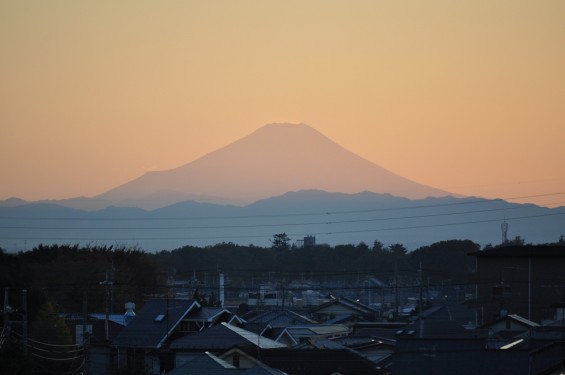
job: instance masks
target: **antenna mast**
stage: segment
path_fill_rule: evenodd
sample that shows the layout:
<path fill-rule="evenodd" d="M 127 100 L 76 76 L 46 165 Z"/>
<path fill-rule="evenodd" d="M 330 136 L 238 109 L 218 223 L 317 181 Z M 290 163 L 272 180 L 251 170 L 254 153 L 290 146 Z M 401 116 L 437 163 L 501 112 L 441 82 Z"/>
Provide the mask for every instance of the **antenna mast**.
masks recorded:
<path fill-rule="evenodd" d="M 504 220 L 505 221 L 501 224 L 502 238 L 502 244 L 506 244 L 508 241 L 507 237 L 508 227 L 508 223 Z"/>

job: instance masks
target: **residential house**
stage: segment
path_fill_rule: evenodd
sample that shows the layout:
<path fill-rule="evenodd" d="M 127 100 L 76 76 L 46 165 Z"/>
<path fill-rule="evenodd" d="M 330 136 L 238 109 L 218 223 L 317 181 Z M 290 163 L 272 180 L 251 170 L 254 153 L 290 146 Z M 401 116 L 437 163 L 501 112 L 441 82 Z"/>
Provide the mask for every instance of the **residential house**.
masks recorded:
<path fill-rule="evenodd" d="M 349 316 L 354 318 L 348 320 L 351 324 L 355 321 L 372 321 L 376 320 L 378 313 L 375 309 L 353 300 L 349 298 L 339 298 L 333 297 L 331 300 L 310 310 L 311 315 L 317 322 L 324 322 L 340 317 Z"/>
<path fill-rule="evenodd" d="M 557 246 L 528 245 L 524 246 L 509 246 L 496 248 L 475 252 L 469 255 L 476 257 L 476 272 L 474 276 L 477 294 L 475 304 L 480 312 L 480 325 L 496 320 L 508 314 L 516 314 L 534 322 L 540 323 L 544 320 L 554 318 L 554 304 L 562 303 L 565 293 L 565 246 Z"/>
<path fill-rule="evenodd" d="M 202 353 L 209 352 L 215 355 L 220 354 L 234 347 L 251 347 L 251 350 L 279 348 L 287 347 L 285 345 L 241 328 L 225 323 L 219 324 L 192 334 L 181 337 L 175 340 L 170 344 L 170 349 L 175 353 L 175 366 L 178 367 L 198 356 Z"/>
<path fill-rule="evenodd" d="M 139 311 L 136 316 L 114 339 L 111 345 L 115 350 L 113 362 L 117 368 L 127 368 L 133 371 L 148 371 L 154 374 L 159 374 L 163 371 L 170 371 L 174 366 L 174 357 L 167 347 L 173 334 L 185 334 L 189 332 L 193 323 L 185 320 L 191 311 L 199 310 L 202 306 L 194 300 L 165 299 L 148 300 Z"/>
<path fill-rule="evenodd" d="M 332 339 L 340 337 L 344 337 L 350 334 L 351 330 L 348 326 L 335 324 L 314 324 L 312 325 L 304 325 L 290 326 L 283 329 L 274 340 L 277 342 L 284 343 L 285 345 L 290 347 L 308 341 L 315 341 L 325 339 Z"/>
<path fill-rule="evenodd" d="M 398 338 L 393 356 L 391 369 L 394 375 L 415 374 L 413 373 L 440 375 L 454 374 L 471 375 L 479 374 L 490 375 L 509 375 L 554 374 L 565 361 L 563 341 L 563 331 L 561 327 L 546 327 L 538 326 L 518 317 L 512 317 L 481 329 L 465 329 L 453 321 L 444 321 L 429 319 L 418 319 L 398 332 Z M 505 331 L 507 320 L 511 325 L 526 331 L 513 338 L 507 338 L 502 341 L 497 334 Z"/>
<path fill-rule="evenodd" d="M 523 333 L 528 332 L 533 329 L 540 326 L 540 325 L 527 319 L 515 314 L 510 314 L 504 316 L 493 322 L 488 323 L 482 326 L 483 329 L 487 329 L 489 332 L 489 337 L 493 340 L 499 340 L 502 346 L 513 340 L 517 336 Z"/>
<path fill-rule="evenodd" d="M 290 375 L 381 375 L 390 374 L 387 370 L 382 368 L 353 350 L 347 348 L 335 349 L 320 349 L 306 346 L 302 349 L 298 348 L 283 348 L 253 351 L 248 348 L 243 348 L 249 355 L 256 355 L 264 363 L 272 368 L 278 369 Z"/>
<path fill-rule="evenodd" d="M 88 351 L 88 360 L 89 366 L 88 373 L 94 375 L 102 375 L 107 374 L 111 365 L 111 352 L 110 343 L 126 326 L 130 320 L 125 314 L 108 314 L 107 319 L 105 314 L 89 313 L 86 317 L 82 314 L 63 314 L 66 324 L 73 335 L 75 344 L 80 345 L 85 345 Z"/>
<path fill-rule="evenodd" d="M 208 352 L 206 352 L 192 358 L 168 373 L 168 375 L 236 375 L 285 375 L 283 372 L 269 367 L 259 362 L 250 367 L 243 368 L 241 369 Z"/>

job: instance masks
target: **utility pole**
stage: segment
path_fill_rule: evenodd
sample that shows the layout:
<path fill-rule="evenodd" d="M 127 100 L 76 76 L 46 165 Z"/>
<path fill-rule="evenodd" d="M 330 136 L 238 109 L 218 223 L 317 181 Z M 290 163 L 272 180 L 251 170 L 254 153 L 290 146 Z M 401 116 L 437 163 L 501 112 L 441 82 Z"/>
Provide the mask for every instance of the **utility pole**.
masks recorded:
<path fill-rule="evenodd" d="M 219 296 L 218 298 L 220 303 L 220 307 L 224 307 L 225 303 L 225 278 L 224 273 L 220 273 L 219 276 Z"/>
<path fill-rule="evenodd" d="M 88 375 L 88 371 L 90 366 L 89 361 L 89 339 L 87 331 L 88 315 L 87 302 L 88 298 L 86 289 L 83 292 L 83 318 L 82 335 L 84 355 L 85 358 L 84 363 L 84 369 L 83 374 Z"/>
<path fill-rule="evenodd" d="M 422 264 L 420 261 L 419 274 L 419 305 L 418 312 L 420 316 L 423 310 L 423 285 L 422 268 Z"/>
<path fill-rule="evenodd" d="M 27 290 L 23 288 L 22 293 L 22 308 L 23 312 L 22 317 L 22 338 L 24 347 L 24 351 L 27 353 L 28 330 L 28 323 L 27 302 Z"/>
<path fill-rule="evenodd" d="M 111 267 L 111 275 L 110 282 L 111 280 L 110 289 L 110 313 L 114 313 L 115 306 L 114 291 L 115 271 L 114 261 L 112 258 Z"/>
<path fill-rule="evenodd" d="M 395 317 L 398 316 L 399 308 L 399 303 L 398 284 L 398 279 L 397 264 L 395 263 L 394 279 L 395 289 L 395 310 L 394 308 Z"/>
<path fill-rule="evenodd" d="M 108 271 L 106 271 L 106 274 L 105 281 L 99 282 L 100 285 L 104 285 L 105 287 L 106 306 L 105 313 L 105 337 L 106 341 L 109 341 L 109 299 L 110 295 L 109 290 L 109 286 L 113 284 L 108 278 Z"/>
<path fill-rule="evenodd" d="M 3 320 L 4 318 L 3 325 L 3 334 L 7 333 L 8 325 L 8 317 L 9 319 L 8 310 L 8 287 L 4 287 L 4 296 L 3 315 Z"/>

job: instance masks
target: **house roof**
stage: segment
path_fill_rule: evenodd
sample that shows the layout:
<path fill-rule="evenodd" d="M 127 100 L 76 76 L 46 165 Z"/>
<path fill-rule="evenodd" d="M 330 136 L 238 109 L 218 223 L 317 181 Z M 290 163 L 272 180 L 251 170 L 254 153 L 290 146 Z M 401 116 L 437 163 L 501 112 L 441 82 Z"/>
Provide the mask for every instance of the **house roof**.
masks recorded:
<path fill-rule="evenodd" d="M 340 298 L 336 298 L 329 301 L 312 309 L 311 312 L 315 313 L 323 310 L 330 306 L 336 305 L 337 304 L 342 305 L 348 308 L 353 311 L 364 314 L 376 314 L 377 311 L 370 307 L 366 305 L 360 303 L 349 298 L 344 297 Z"/>
<path fill-rule="evenodd" d="M 355 316 L 352 314 L 341 314 L 332 319 L 326 321 L 325 323 L 332 324 L 336 324 L 345 323 L 352 320 L 355 320 Z"/>
<path fill-rule="evenodd" d="M 108 320 L 120 325 L 124 326 L 128 324 L 131 319 L 123 314 L 118 314 L 112 313 L 108 315 Z M 72 321 L 78 323 L 76 324 L 80 324 L 84 319 L 84 313 L 62 313 L 58 315 L 68 321 Z M 88 317 L 95 320 L 106 320 L 106 313 L 88 313 Z"/>
<path fill-rule="evenodd" d="M 220 307 L 201 307 L 203 308 L 193 310 L 186 316 L 186 320 L 193 321 L 201 321 L 212 322 L 214 321 L 223 314 L 231 315 L 230 311 L 224 308 Z"/>
<path fill-rule="evenodd" d="M 338 338 L 331 340 L 335 343 L 338 343 L 343 346 L 357 350 L 360 350 L 371 347 L 384 347 L 391 348 L 395 346 L 395 341 L 389 340 L 381 340 L 377 338 L 369 336 L 347 336 Z"/>
<path fill-rule="evenodd" d="M 304 338 L 312 339 L 325 338 L 333 336 L 346 336 L 350 331 L 348 326 L 337 324 L 326 325 L 328 324 L 315 324 L 317 325 L 297 326 L 288 327 L 277 337 L 277 341 L 280 341 L 283 336 L 289 336 L 293 342 L 297 344 Z"/>
<path fill-rule="evenodd" d="M 493 322 L 490 322 L 482 326 L 482 328 L 487 328 L 495 326 L 501 322 L 508 321 L 512 321 L 522 326 L 527 329 L 532 328 L 539 327 L 540 325 L 527 319 L 516 314 L 509 314 Z M 514 329 L 510 332 L 515 332 L 510 338 L 521 332 L 520 330 Z"/>
<path fill-rule="evenodd" d="M 381 361 L 389 360 L 394 353 L 395 343 L 388 340 L 383 341 L 372 337 L 352 336 L 345 337 L 330 340 L 335 343 L 354 350 L 361 355 L 375 363 L 381 363 Z M 319 345 L 319 342 L 315 343 Z"/>
<path fill-rule="evenodd" d="M 406 322 L 363 322 L 359 323 L 356 323 L 353 328 L 353 334 L 349 337 L 362 336 L 371 337 L 378 340 L 385 341 L 392 343 L 396 342 L 397 338 L 398 338 L 396 332 L 399 330 L 404 330 L 407 324 Z"/>
<path fill-rule="evenodd" d="M 314 325 L 307 325 L 287 327 L 286 331 L 299 335 L 317 336 L 337 334 L 338 335 L 344 335 L 348 334 L 350 330 L 347 326 L 339 324 L 318 324 Z"/>
<path fill-rule="evenodd" d="M 140 348 L 157 349 L 161 347 L 163 343 L 170 335 L 185 316 L 192 310 L 201 306 L 194 300 L 183 300 L 175 299 L 171 300 L 161 299 L 147 301 L 139 311 L 136 316 L 120 333 L 112 342 L 112 346 L 119 347 L 133 347 Z"/>
<path fill-rule="evenodd" d="M 115 322 L 113 323 L 119 324 L 123 326 L 126 326 L 131 320 L 132 317 L 125 316 L 124 314 L 109 314 L 109 320 Z M 88 315 L 94 319 L 101 320 L 105 320 L 106 314 L 102 313 L 91 313 Z"/>
<path fill-rule="evenodd" d="M 261 361 L 269 366 L 294 375 L 325 375 L 335 373 L 339 373 L 344 375 L 357 374 L 381 374 L 385 372 L 380 370 L 377 365 L 350 349 L 301 349 L 279 348 L 281 349 L 261 350 L 260 354 Z"/>
<path fill-rule="evenodd" d="M 261 362 L 259 358 L 257 358 L 257 351 L 250 353 L 243 350 L 239 347 L 234 347 L 221 354 L 217 356 L 225 360 L 231 358 L 236 355 L 243 357 L 249 362 L 254 364 L 254 367 L 250 367 L 244 370 L 240 368 L 240 373 L 247 375 L 286 375 L 285 373 L 277 369 L 272 368 Z"/>
<path fill-rule="evenodd" d="M 198 374 L 215 375 L 233 374 L 237 368 L 221 359 L 215 356 L 210 353 L 206 352 L 191 359 L 173 370 L 168 372 L 169 375 Z"/>
<path fill-rule="evenodd" d="M 399 329 L 396 333 L 397 338 L 461 338 L 478 337 L 479 335 L 486 336 L 486 330 L 476 330 L 470 331 L 454 321 L 447 320 L 424 319 L 420 318 L 410 324 L 406 325 L 404 329 Z"/>
<path fill-rule="evenodd" d="M 274 341 L 238 327 L 230 325 L 226 323 L 222 323 L 203 330 L 180 338 L 172 342 L 170 347 L 173 349 L 182 350 L 223 350 L 228 349 L 234 346 L 254 345 L 264 349 L 285 347 L 285 345 Z"/>
<path fill-rule="evenodd" d="M 317 322 L 315 321 L 295 312 L 291 310 L 269 310 L 271 311 L 266 311 L 260 314 L 247 319 L 247 323 L 260 323 L 264 325 L 269 324 L 272 326 L 285 326 L 291 324 L 313 324 Z"/>
<path fill-rule="evenodd" d="M 287 374 L 277 369 L 274 369 L 264 364 L 260 363 L 254 367 L 247 369 L 243 370 L 239 370 L 238 374 L 247 375 L 285 375 Z"/>
<path fill-rule="evenodd" d="M 544 326 L 549 327 L 565 327 L 565 319 L 561 319 L 553 321 L 552 321 L 546 324 L 544 324 Z"/>
<path fill-rule="evenodd" d="M 513 320 L 524 325 L 531 327 L 537 327 L 540 325 L 516 314 L 510 314 L 506 316 L 508 317 L 508 318 Z"/>

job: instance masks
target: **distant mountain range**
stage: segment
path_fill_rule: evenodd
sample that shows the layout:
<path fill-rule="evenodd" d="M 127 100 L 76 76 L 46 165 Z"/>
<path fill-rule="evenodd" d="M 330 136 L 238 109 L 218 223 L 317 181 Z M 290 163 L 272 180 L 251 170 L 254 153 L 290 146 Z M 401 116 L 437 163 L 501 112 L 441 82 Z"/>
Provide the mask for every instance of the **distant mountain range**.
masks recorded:
<path fill-rule="evenodd" d="M 502 242 L 501 224 L 505 221 L 509 224 L 508 237 L 520 236 L 530 243 L 556 242 L 565 231 L 565 207 L 553 208 L 540 207 L 532 204 L 516 204 L 503 201 L 478 198 L 436 197 L 420 199 L 410 199 L 369 192 L 351 194 L 326 192 L 318 190 L 300 190 L 257 201 L 244 206 L 226 205 L 186 201 L 151 210 L 138 208 L 110 206 L 96 211 L 76 209 L 52 203 L 29 203 L 19 200 L 0 201 L 0 247 L 9 250 L 30 249 L 40 243 L 103 244 L 138 246 L 148 251 L 177 248 L 185 245 L 206 246 L 224 242 L 232 242 L 245 245 L 269 246 L 273 234 L 285 232 L 294 242 L 313 234 L 318 242 L 332 245 L 367 243 L 370 247 L 375 239 L 387 244 L 403 243 L 409 250 L 443 240 L 456 239 L 469 239 L 483 245 Z"/>

